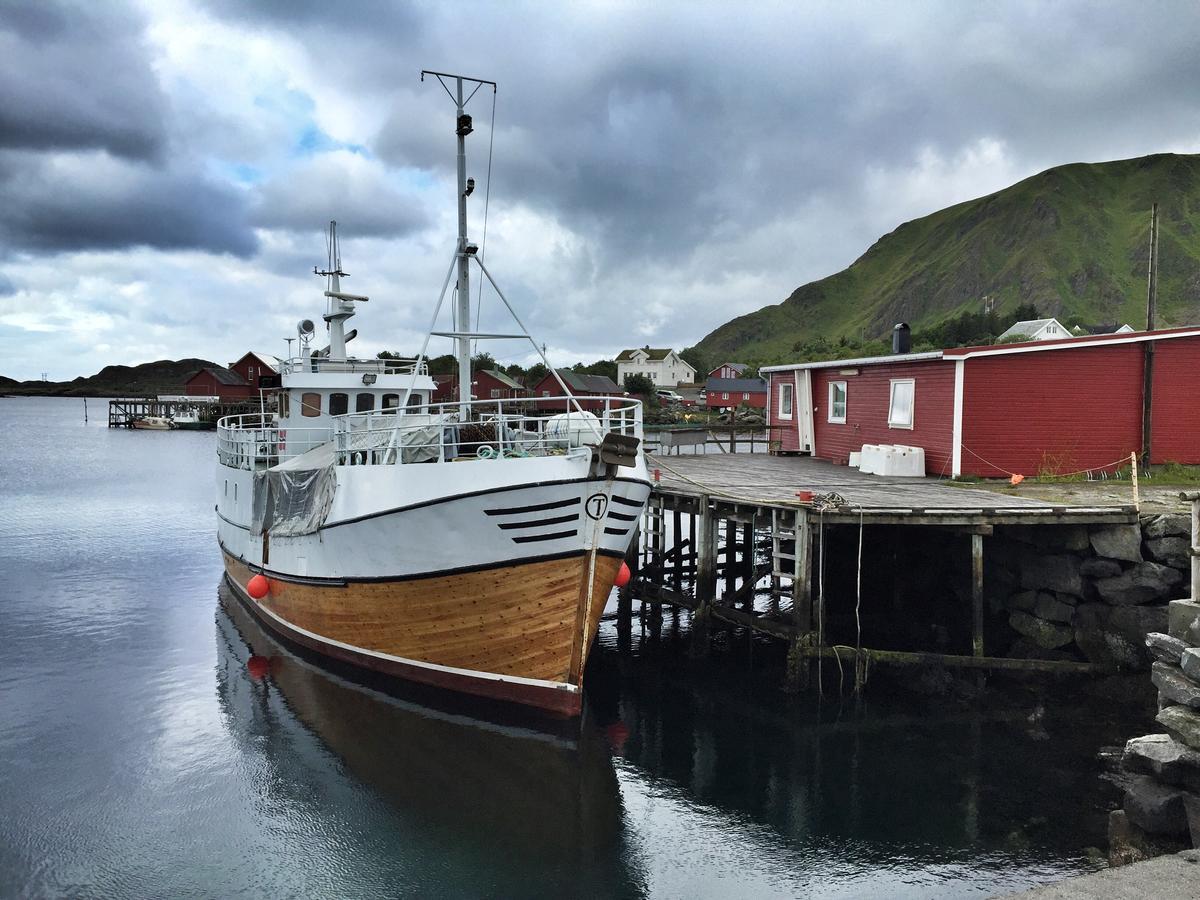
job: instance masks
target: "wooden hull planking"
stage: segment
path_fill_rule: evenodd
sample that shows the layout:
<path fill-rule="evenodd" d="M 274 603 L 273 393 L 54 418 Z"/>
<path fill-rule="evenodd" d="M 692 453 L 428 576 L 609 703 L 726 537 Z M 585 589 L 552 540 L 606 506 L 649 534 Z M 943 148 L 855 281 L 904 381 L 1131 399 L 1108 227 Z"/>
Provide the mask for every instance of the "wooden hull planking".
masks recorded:
<path fill-rule="evenodd" d="M 334 584 L 270 577 L 270 592 L 260 601 L 250 597 L 245 585 L 257 571 L 223 550 L 227 575 L 249 607 L 270 629 L 318 653 L 390 675 L 459 692 L 533 706 L 567 716 L 580 713 L 582 672 L 621 559 L 608 555 L 596 554 L 590 609 L 587 586 L 590 556 L 584 554 L 444 575 L 434 575 L 390 581 L 352 581 Z"/>

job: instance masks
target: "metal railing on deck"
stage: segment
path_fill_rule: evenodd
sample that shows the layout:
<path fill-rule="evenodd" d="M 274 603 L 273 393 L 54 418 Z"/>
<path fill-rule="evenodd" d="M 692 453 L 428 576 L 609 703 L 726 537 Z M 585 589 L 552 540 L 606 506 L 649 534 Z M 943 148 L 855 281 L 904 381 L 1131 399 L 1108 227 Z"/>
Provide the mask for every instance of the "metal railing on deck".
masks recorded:
<path fill-rule="evenodd" d="M 359 359 L 333 360 L 315 356 L 311 357 L 294 357 L 280 363 L 280 374 L 289 374 L 318 372 L 325 373 L 366 373 L 412 375 L 415 369 L 418 375 L 428 375 L 428 368 L 425 362 L 419 362 L 414 359 Z"/>
<path fill-rule="evenodd" d="M 329 442 L 332 430 L 328 427 L 283 428 L 278 425 L 273 415 L 263 415 L 258 413 L 223 417 L 217 424 L 217 452 L 219 461 L 224 465 L 250 470 L 269 467 Z"/>
<path fill-rule="evenodd" d="M 599 444 L 607 432 L 642 438 L 642 410 L 640 401 L 622 397 L 552 398 L 477 400 L 467 404 L 467 418 L 463 418 L 461 404 L 452 403 L 430 406 L 428 413 L 408 413 L 399 417 L 392 411 L 353 413 L 334 417 L 334 442 L 339 465 L 383 465 L 475 459 L 498 459 L 553 455 L 578 446 Z M 580 399 L 589 407 L 582 411 L 570 409 Z"/>
<path fill-rule="evenodd" d="M 273 416 L 256 414 L 225 417 L 217 425 L 217 452 L 221 464 L 251 470 L 273 466 L 331 441 L 337 465 L 388 465 L 473 459 L 487 460 L 556 455 L 575 447 L 598 444 L 608 432 L 642 439 L 642 409 L 641 402 L 624 397 L 548 398 L 472 401 L 464 419 L 460 403 L 433 405 L 427 411 L 398 413 L 393 409 L 333 416 L 332 427 L 281 428 Z M 581 412 L 570 408 L 580 398 L 588 408 Z"/>

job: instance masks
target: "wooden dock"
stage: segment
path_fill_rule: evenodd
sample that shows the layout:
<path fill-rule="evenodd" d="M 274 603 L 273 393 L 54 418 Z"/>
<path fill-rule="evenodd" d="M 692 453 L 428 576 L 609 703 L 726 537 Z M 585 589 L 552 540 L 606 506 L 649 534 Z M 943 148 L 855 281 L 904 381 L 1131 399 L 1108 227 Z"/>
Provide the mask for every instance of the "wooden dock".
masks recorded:
<path fill-rule="evenodd" d="M 182 408 L 198 408 L 201 415 L 201 421 L 213 428 L 222 416 L 257 413 L 263 408 L 257 398 L 223 403 L 201 404 L 192 402 L 143 398 L 120 398 L 110 400 L 108 410 L 108 428 L 132 428 L 135 420 L 151 417 L 171 417 Z"/>
<path fill-rule="evenodd" d="M 1056 527 L 1137 522 L 1136 506 L 1066 506 L 953 484 L 934 478 L 884 478 L 812 458 L 741 454 L 650 455 L 655 485 L 629 563 L 635 575 L 618 604 L 618 634 L 630 632 L 633 597 L 639 599 L 651 635 L 657 631 L 663 603 L 691 610 L 693 655 L 706 654 L 711 622 L 739 626 L 789 642 L 788 688 L 798 690 L 820 680 L 819 659 L 830 659 L 853 668 L 855 690 L 862 690 L 869 665 L 930 665 L 979 670 L 1096 671 L 1091 663 L 987 656 L 984 639 L 984 542 L 997 526 Z M 922 533 L 944 543 L 947 570 L 959 568 L 969 573 L 971 634 L 959 653 L 862 647 L 859 608 L 863 601 L 863 545 L 885 532 L 894 547 Z M 843 619 L 851 612 L 859 630 L 854 646 L 830 642 L 826 622 L 838 610 Z M 835 566 L 845 583 L 857 566 L 858 595 L 853 597 L 827 595 L 825 573 Z M 825 551 L 836 532 L 844 546 L 857 544 L 857 557 Z M 892 565 L 904 565 L 893 550 Z"/>

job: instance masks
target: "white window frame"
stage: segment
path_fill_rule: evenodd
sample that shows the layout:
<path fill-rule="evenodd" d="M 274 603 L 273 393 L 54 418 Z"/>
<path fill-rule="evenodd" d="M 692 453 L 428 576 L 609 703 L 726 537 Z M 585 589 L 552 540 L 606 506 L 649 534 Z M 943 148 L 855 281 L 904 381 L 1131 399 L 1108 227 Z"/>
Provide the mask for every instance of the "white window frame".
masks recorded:
<path fill-rule="evenodd" d="M 847 385 L 847 381 L 831 381 L 828 385 L 828 401 L 827 422 L 837 424 L 845 424 L 847 420 L 848 396 Z M 835 415 L 835 391 L 839 386 L 841 390 L 843 399 L 843 407 L 841 416 Z"/>
<path fill-rule="evenodd" d="M 795 385 L 789 382 L 784 382 L 779 385 L 778 400 L 778 418 L 782 420 L 792 420 L 794 416 L 795 406 Z M 785 413 L 785 397 L 787 401 L 786 405 L 787 409 Z"/>
<path fill-rule="evenodd" d="M 892 379 L 890 383 L 888 418 L 888 427 L 901 429 L 912 430 L 915 425 L 915 379 L 910 378 Z M 907 423 L 893 421 L 893 413 L 896 389 L 898 384 L 906 384 L 911 385 L 911 400 L 909 410 L 909 419 Z"/>

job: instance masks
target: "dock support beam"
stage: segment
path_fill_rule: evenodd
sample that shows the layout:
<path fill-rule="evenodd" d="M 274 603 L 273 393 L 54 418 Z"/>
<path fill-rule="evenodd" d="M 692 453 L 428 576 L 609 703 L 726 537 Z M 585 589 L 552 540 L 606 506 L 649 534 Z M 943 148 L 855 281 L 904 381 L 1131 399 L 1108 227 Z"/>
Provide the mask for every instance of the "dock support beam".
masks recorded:
<path fill-rule="evenodd" d="M 972 583 L 972 634 L 973 656 L 980 659 L 985 657 L 984 636 L 984 573 L 983 534 L 979 532 L 971 533 Z M 987 678 L 981 670 L 976 677 L 977 686 L 982 689 Z"/>
<path fill-rule="evenodd" d="M 983 626 L 984 622 L 983 549 L 983 535 L 979 533 L 973 533 L 971 537 L 972 559 L 972 598 L 973 620 L 973 656 L 978 657 L 985 657 Z"/>
<path fill-rule="evenodd" d="M 618 653 L 627 654 L 632 648 L 632 606 L 633 592 L 640 569 L 641 545 L 641 531 L 640 523 L 634 526 L 632 539 L 625 556 L 625 562 L 630 570 L 630 578 L 626 586 L 618 590 L 617 615 Z"/>
<path fill-rule="evenodd" d="M 690 655 L 694 658 L 706 657 L 709 647 L 709 627 L 717 582 L 716 560 L 718 545 L 718 523 L 714 515 L 710 496 L 700 495 L 699 502 L 696 553 L 695 599 L 696 607 L 692 624 Z"/>
<path fill-rule="evenodd" d="M 785 690 L 792 694 L 808 689 L 811 679 L 812 658 L 802 654 L 802 647 L 811 647 L 813 634 L 812 619 L 811 578 L 812 568 L 812 532 L 808 509 L 800 508 L 795 512 L 793 585 L 792 590 L 793 624 L 797 632 L 789 651 Z"/>

